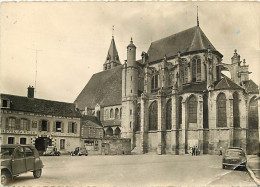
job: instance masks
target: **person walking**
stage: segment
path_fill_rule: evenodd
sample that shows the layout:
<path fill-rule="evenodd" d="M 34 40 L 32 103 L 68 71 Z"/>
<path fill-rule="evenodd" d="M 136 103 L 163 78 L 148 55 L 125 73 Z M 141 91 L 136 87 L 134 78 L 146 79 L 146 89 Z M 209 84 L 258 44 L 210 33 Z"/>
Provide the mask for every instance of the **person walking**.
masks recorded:
<path fill-rule="evenodd" d="M 192 156 L 196 155 L 195 154 L 195 147 L 193 145 L 192 150 Z"/>

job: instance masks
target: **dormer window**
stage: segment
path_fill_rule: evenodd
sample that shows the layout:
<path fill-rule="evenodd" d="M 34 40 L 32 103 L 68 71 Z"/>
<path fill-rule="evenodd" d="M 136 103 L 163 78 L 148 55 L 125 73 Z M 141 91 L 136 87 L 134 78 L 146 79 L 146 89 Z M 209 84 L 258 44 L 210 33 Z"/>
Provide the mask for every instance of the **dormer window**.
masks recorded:
<path fill-rule="evenodd" d="M 10 101 L 7 99 L 2 99 L 1 106 L 3 108 L 9 108 L 10 106 Z"/>

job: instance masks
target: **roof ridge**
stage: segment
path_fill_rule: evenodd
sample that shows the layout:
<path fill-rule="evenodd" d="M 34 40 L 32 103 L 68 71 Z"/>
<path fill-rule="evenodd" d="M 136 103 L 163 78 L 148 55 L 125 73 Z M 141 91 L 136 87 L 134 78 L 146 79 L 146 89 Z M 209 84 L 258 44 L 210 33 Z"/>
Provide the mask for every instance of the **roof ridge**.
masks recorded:
<path fill-rule="evenodd" d="M 62 101 L 51 100 L 38 98 L 29 98 L 25 96 L 16 95 L 12 94 L 6 94 L 2 93 L 0 94 L 1 96 L 4 95 L 17 97 L 21 97 L 24 98 L 37 100 L 42 101 L 48 101 L 60 103 L 70 104 L 74 104 L 72 101 L 71 103 Z"/>
<path fill-rule="evenodd" d="M 229 83 L 227 81 L 226 77 L 224 77 L 225 80 L 228 85 L 228 87 L 230 87 Z"/>

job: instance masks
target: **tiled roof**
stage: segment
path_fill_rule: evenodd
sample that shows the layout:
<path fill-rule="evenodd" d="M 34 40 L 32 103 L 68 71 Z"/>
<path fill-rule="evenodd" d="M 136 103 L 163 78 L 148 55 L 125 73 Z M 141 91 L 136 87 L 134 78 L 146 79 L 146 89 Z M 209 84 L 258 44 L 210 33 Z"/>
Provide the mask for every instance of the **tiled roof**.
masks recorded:
<path fill-rule="evenodd" d="M 223 90 L 227 89 L 229 90 L 240 89 L 244 89 L 238 85 L 232 81 L 232 80 L 225 76 L 223 78 L 213 83 L 215 91 L 216 90 Z"/>
<path fill-rule="evenodd" d="M 121 125 L 121 121 L 119 120 L 105 120 L 107 121 L 103 121 L 102 123 L 104 127 L 105 127 L 112 126 L 110 127 L 115 126 L 120 126 Z"/>
<path fill-rule="evenodd" d="M 69 103 L 54 101 L 41 99 L 24 97 L 22 96 L 13 95 L 5 94 L 1 94 L 1 99 L 6 99 L 10 101 L 10 109 L 6 108 L 6 110 L 10 110 L 26 112 L 34 113 L 38 114 L 49 115 L 67 117 L 75 117 L 80 118 L 81 116 L 80 112 L 75 110 L 75 106 L 73 103 Z"/>
<path fill-rule="evenodd" d="M 207 90 L 207 86 L 206 82 L 202 82 L 200 83 L 193 83 L 189 85 L 183 85 L 183 89 L 179 92 L 180 94 L 185 93 L 200 92 L 206 91 Z"/>
<path fill-rule="evenodd" d="M 253 81 L 251 80 L 247 80 L 249 81 L 243 81 L 243 83 L 245 90 L 249 93 L 253 93 L 258 94 L 259 92 L 257 84 Z"/>
<path fill-rule="evenodd" d="M 159 40 L 152 42 L 148 51 L 149 57 L 149 62 L 152 62 L 160 60 L 166 55 L 167 57 L 171 57 L 177 55 L 178 52 L 184 53 L 198 51 L 210 49 L 213 51 L 217 52 L 215 48 L 208 39 L 199 26 L 196 26 L 191 28 Z M 222 56 L 219 52 L 218 53 Z"/>
<path fill-rule="evenodd" d="M 81 110 L 85 110 L 85 107 L 93 108 L 98 104 L 101 106 L 103 106 L 120 105 L 122 101 L 122 65 L 121 65 L 111 69 L 94 74 L 76 99 L 74 103 L 77 103 L 77 107 Z"/>
<path fill-rule="evenodd" d="M 82 117 L 82 121 L 83 123 L 87 121 L 91 121 L 92 123 L 93 125 L 93 123 L 101 127 L 103 127 L 101 122 L 100 122 L 96 116 L 93 116 L 85 115 Z"/>

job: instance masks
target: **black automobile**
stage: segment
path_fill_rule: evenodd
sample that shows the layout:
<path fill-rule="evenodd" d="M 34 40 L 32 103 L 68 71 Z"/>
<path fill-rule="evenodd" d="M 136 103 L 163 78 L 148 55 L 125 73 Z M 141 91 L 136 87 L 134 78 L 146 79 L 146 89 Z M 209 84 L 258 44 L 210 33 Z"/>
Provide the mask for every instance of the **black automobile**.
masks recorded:
<path fill-rule="evenodd" d="M 226 168 L 235 169 L 239 167 L 246 168 L 247 160 L 245 154 L 245 153 L 242 148 L 236 147 L 231 147 L 227 149 L 226 150 L 223 156 L 222 164 L 222 168 L 224 169 Z"/>
<path fill-rule="evenodd" d="M 34 178 L 40 178 L 42 173 L 43 164 L 39 156 L 39 154 L 35 147 L 34 147 L 30 145 L 2 145 L 1 148 L 1 183 L 3 186 L 7 184 L 14 177 L 27 172 L 29 171 L 34 173 L 33 174 Z"/>
<path fill-rule="evenodd" d="M 60 156 L 60 153 L 55 146 L 49 146 L 45 149 L 47 150 L 43 153 L 43 156 Z"/>
<path fill-rule="evenodd" d="M 71 152 L 71 156 L 77 156 L 75 155 L 82 156 L 83 155 L 88 156 L 88 152 L 86 148 L 84 147 L 76 147 L 74 151 Z"/>

